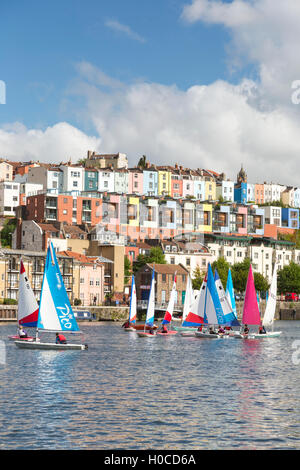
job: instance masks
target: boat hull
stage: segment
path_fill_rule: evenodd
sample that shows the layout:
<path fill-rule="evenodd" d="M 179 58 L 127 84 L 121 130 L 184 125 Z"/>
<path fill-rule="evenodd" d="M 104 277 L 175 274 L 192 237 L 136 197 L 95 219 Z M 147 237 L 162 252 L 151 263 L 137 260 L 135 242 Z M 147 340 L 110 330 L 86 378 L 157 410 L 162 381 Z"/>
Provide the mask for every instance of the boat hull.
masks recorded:
<path fill-rule="evenodd" d="M 176 327 L 176 326 L 173 328 L 177 331 L 181 332 L 185 331 L 184 332 L 192 331 L 195 332 L 196 328 L 194 327 L 195 328 L 191 327 L 184 327 L 180 326 Z"/>
<path fill-rule="evenodd" d="M 142 331 L 137 331 L 137 335 L 140 337 L 145 337 L 152 338 L 156 336 L 156 333 L 152 334 L 149 334 L 151 333 L 144 331 L 146 332 Z"/>
<path fill-rule="evenodd" d="M 137 330 L 133 327 L 128 327 L 123 329 L 125 330 L 123 331 L 135 331 Z"/>
<path fill-rule="evenodd" d="M 184 337 L 195 337 L 195 331 L 180 331 L 180 335 Z"/>
<path fill-rule="evenodd" d="M 251 334 L 250 337 L 253 338 L 258 339 L 271 338 L 278 337 L 280 336 L 282 332 L 280 331 L 269 332 L 265 334 Z"/>
<path fill-rule="evenodd" d="M 22 338 L 17 335 L 12 335 L 14 336 L 8 336 L 8 338 L 10 341 L 14 341 L 18 340 L 23 341 L 33 341 L 34 339 L 35 338 L 30 336 L 23 338 Z"/>
<path fill-rule="evenodd" d="M 73 344 L 69 343 L 65 344 L 47 343 L 32 341 L 33 342 L 28 342 L 17 340 L 16 339 L 15 343 L 18 348 L 25 349 L 51 350 L 84 350 L 88 348 L 87 345 L 83 344 Z"/>
<path fill-rule="evenodd" d="M 213 334 L 200 332 L 196 331 L 198 332 L 195 332 L 195 337 L 206 339 L 219 339 L 219 335 L 217 334 Z"/>
<path fill-rule="evenodd" d="M 157 332 L 157 334 L 163 336 L 175 335 L 179 332 L 175 331 L 169 330 L 171 331 L 166 332 L 168 333 Z"/>
<path fill-rule="evenodd" d="M 135 325 L 134 327 L 136 331 L 145 330 L 150 330 L 152 328 L 154 330 L 155 330 L 159 327 L 157 325 L 153 325 L 153 327 L 148 326 L 148 325 L 146 326 L 143 324 L 139 325 Z"/>

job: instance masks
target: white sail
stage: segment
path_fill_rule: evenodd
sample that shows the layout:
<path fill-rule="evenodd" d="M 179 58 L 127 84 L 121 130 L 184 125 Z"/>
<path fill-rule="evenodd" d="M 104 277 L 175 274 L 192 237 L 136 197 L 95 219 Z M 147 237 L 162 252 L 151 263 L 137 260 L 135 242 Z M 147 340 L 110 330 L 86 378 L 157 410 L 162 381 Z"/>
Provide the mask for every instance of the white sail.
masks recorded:
<path fill-rule="evenodd" d="M 21 258 L 20 263 L 19 290 L 18 299 L 18 324 L 30 327 L 35 327 L 37 324 L 38 316 L 38 312 L 39 308 L 35 297 L 26 274 L 25 270 L 24 265 Z"/>
<path fill-rule="evenodd" d="M 151 284 L 147 310 L 146 319 L 145 325 L 152 326 L 153 326 L 154 322 L 155 308 L 155 276 L 154 278 L 155 272 L 154 267 L 153 267 Z"/>
<path fill-rule="evenodd" d="M 192 283 L 190 276 L 191 275 L 188 275 L 184 304 L 183 311 L 182 322 L 184 322 L 187 316 L 190 311 L 191 306 L 194 300 L 194 296 L 193 292 Z"/>
<path fill-rule="evenodd" d="M 275 315 L 276 308 L 277 292 L 277 264 L 275 263 L 274 269 L 273 276 L 269 292 L 269 295 L 265 312 L 263 320 L 263 326 L 269 326 L 273 324 Z"/>

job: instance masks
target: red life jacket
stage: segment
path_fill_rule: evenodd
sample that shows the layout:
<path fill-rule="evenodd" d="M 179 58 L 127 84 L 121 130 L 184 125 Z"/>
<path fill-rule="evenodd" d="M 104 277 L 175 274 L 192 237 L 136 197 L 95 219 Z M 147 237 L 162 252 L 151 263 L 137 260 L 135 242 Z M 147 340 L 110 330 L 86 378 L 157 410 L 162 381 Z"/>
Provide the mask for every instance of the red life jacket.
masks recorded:
<path fill-rule="evenodd" d="M 65 341 L 66 341 L 66 339 L 64 335 L 60 334 L 59 333 L 58 338 L 60 342 Z"/>

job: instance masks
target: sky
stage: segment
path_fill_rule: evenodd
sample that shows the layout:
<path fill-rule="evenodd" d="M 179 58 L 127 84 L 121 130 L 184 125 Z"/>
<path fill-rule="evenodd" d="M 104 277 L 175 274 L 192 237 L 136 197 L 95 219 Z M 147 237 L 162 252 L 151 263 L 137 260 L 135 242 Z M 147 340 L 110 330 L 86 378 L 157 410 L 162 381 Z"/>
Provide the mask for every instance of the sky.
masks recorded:
<path fill-rule="evenodd" d="M 163 0 L 152 2 L 145 0 L 44 0 L 0 0 L 0 156 L 14 160 L 58 162 L 85 157 L 88 149 L 102 153 L 127 153 L 130 167 L 136 165 L 141 155 L 145 155 L 152 163 L 173 165 L 177 163 L 189 168 L 205 168 L 225 173 L 228 178 L 234 179 L 243 163 L 249 182 L 260 183 L 264 181 L 289 185 L 300 185 L 298 166 L 300 151 L 300 73 L 299 49 L 300 37 L 300 2 L 296 0 Z M 3 98 L 3 83 L 6 91 Z"/>

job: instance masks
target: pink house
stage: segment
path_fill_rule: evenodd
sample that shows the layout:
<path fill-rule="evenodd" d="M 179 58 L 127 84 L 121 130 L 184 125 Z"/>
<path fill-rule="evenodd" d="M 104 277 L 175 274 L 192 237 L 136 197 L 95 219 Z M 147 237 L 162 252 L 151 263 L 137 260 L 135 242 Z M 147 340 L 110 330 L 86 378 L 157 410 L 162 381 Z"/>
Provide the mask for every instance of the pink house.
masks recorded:
<path fill-rule="evenodd" d="M 143 170 L 137 168 L 133 168 L 128 170 L 129 174 L 128 175 L 128 193 L 131 194 L 138 194 L 142 195 L 143 193 Z"/>
<path fill-rule="evenodd" d="M 236 216 L 236 225 L 237 233 L 245 235 L 247 235 L 247 222 L 248 208 L 246 207 L 238 206 L 238 208 Z"/>
<path fill-rule="evenodd" d="M 105 302 L 104 293 L 104 264 L 97 261 L 97 257 L 91 257 L 70 251 L 65 251 L 58 253 L 73 259 L 73 294 L 74 298 L 81 299 L 81 306 L 101 305 Z"/>

